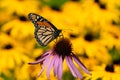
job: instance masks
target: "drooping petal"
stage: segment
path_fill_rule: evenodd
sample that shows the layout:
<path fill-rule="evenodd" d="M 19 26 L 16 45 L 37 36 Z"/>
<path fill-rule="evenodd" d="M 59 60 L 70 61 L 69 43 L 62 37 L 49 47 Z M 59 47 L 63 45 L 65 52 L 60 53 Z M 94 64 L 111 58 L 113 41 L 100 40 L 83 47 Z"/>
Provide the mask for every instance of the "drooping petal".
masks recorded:
<path fill-rule="evenodd" d="M 40 63 L 45 60 L 46 57 L 42 58 L 34 62 L 30 62 L 27 64 L 31 64 L 32 65 Z"/>
<path fill-rule="evenodd" d="M 34 62 L 30 62 L 27 64 L 31 64 L 32 65 L 40 63 L 44 61 L 49 54 L 48 53 L 44 53 L 42 54 L 40 59 Z"/>
<path fill-rule="evenodd" d="M 39 77 L 44 70 L 44 68 L 42 68 L 39 73 L 38 76 Z"/>
<path fill-rule="evenodd" d="M 55 60 L 53 68 L 54 66 L 54 76 L 58 75 L 57 74 L 57 70 L 59 65 L 58 61 L 59 63 L 59 59 L 57 55 L 55 55 Z"/>
<path fill-rule="evenodd" d="M 51 54 L 49 54 L 49 56 L 48 54 L 43 62 L 42 68 L 39 74 L 37 75 L 40 76 L 44 69 L 47 65 L 47 63 L 48 63 L 51 56 Z"/>
<path fill-rule="evenodd" d="M 49 64 L 48 67 L 46 74 L 49 80 L 50 75 L 50 71 L 52 67 L 55 60 L 55 57 L 53 57 L 53 59 L 47 64 Z"/>
<path fill-rule="evenodd" d="M 48 54 L 50 55 L 46 56 L 44 61 L 43 64 L 44 67 L 47 66 L 48 63 L 52 54 Z"/>
<path fill-rule="evenodd" d="M 69 55 L 68 57 L 68 60 L 70 64 L 70 65 L 75 72 L 78 78 L 79 77 L 81 80 L 82 78 L 82 76 L 79 72 L 79 71 L 76 67 L 72 61 L 72 59 Z"/>
<path fill-rule="evenodd" d="M 78 77 L 77 76 L 75 72 L 72 68 L 69 61 L 68 62 L 68 57 L 66 55 L 65 60 L 66 58 L 66 62 L 71 72 L 74 77 Z"/>
<path fill-rule="evenodd" d="M 84 65 L 77 56 L 73 54 L 74 61 L 83 69 L 86 73 L 91 75 L 91 74 Z"/>
<path fill-rule="evenodd" d="M 42 58 L 48 55 L 49 53 L 50 52 L 46 52 L 44 53 L 39 57 Z"/>
<path fill-rule="evenodd" d="M 62 56 L 59 56 L 59 61 L 58 72 L 57 71 L 58 76 L 58 80 L 62 80 Z"/>

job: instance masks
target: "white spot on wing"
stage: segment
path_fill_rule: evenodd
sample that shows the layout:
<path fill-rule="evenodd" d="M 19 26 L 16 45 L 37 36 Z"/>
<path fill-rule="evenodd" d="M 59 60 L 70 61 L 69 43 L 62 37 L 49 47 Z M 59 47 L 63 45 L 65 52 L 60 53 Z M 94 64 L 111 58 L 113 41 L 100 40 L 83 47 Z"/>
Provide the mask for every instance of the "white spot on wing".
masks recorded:
<path fill-rule="evenodd" d="M 39 19 L 39 16 L 37 16 L 37 19 Z"/>

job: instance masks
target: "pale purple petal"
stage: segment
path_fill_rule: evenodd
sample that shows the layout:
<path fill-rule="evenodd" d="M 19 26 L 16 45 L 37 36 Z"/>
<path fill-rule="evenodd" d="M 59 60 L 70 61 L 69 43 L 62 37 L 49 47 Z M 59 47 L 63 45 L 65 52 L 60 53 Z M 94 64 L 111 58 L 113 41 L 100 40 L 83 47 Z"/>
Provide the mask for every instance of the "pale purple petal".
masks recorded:
<path fill-rule="evenodd" d="M 44 69 L 47 65 L 47 63 L 48 63 L 51 56 L 51 54 L 49 54 L 49 56 L 48 54 L 43 62 L 42 68 L 39 74 L 37 75 L 40 76 Z"/>
<path fill-rule="evenodd" d="M 47 51 L 47 53 L 52 53 L 53 51 L 54 50 L 51 50 Z M 45 53 L 46 53 L 46 52 L 45 51 Z"/>
<path fill-rule="evenodd" d="M 50 75 L 50 71 L 52 67 L 55 60 L 55 57 L 53 57 L 53 58 L 49 63 L 48 68 L 46 73 L 49 80 Z"/>
<path fill-rule="evenodd" d="M 84 65 L 79 59 L 78 57 L 73 54 L 74 61 L 83 69 L 86 73 L 91 75 L 91 74 Z"/>
<path fill-rule="evenodd" d="M 70 65 L 75 72 L 78 78 L 79 77 L 81 80 L 82 78 L 82 76 L 79 72 L 79 71 L 76 67 L 72 61 L 72 59 L 69 55 L 68 60 Z"/>
<path fill-rule="evenodd" d="M 39 77 L 44 70 L 44 68 L 42 68 L 39 73 L 38 76 Z"/>
<path fill-rule="evenodd" d="M 44 61 L 46 57 L 42 58 L 34 62 L 30 62 L 27 64 L 31 64 L 32 65 L 40 63 Z"/>
<path fill-rule="evenodd" d="M 72 68 L 69 61 L 68 62 L 68 57 L 66 55 L 65 60 L 66 58 L 66 62 L 71 72 L 74 77 L 78 77 L 77 76 L 75 72 Z"/>
<path fill-rule="evenodd" d="M 55 59 L 56 57 L 54 64 L 54 76 L 56 76 L 58 67 L 60 65 L 58 63 L 59 59 L 57 55 L 55 55 Z"/>
<path fill-rule="evenodd" d="M 44 67 L 47 66 L 47 65 L 52 54 L 48 54 L 50 55 L 46 56 L 45 61 L 44 59 L 43 65 Z"/>
<path fill-rule="evenodd" d="M 59 59 L 59 63 L 58 70 L 57 75 L 58 73 L 58 80 L 62 80 L 62 56 L 60 56 Z"/>
<path fill-rule="evenodd" d="M 40 59 L 34 62 L 30 62 L 27 64 L 31 64 L 32 65 L 40 63 L 44 61 L 49 54 L 48 53 L 44 53 L 42 54 Z"/>
<path fill-rule="evenodd" d="M 42 58 L 46 56 L 50 53 L 47 52 L 45 53 L 44 53 L 39 57 Z"/>

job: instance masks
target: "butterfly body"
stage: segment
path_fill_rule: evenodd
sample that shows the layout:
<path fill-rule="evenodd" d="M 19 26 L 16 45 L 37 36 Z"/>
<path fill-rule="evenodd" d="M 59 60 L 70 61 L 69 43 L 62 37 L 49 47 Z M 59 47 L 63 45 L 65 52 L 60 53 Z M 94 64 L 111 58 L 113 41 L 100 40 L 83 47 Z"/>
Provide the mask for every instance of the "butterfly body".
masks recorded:
<path fill-rule="evenodd" d="M 58 37 L 61 32 L 61 30 L 57 29 L 54 25 L 47 20 L 41 16 L 34 13 L 29 13 L 28 16 L 30 20 L 31 20 L 35 27 L 35 31 L 34 34 L 37 41 L 41 46 L 46 46 L 53 40 Z"/>

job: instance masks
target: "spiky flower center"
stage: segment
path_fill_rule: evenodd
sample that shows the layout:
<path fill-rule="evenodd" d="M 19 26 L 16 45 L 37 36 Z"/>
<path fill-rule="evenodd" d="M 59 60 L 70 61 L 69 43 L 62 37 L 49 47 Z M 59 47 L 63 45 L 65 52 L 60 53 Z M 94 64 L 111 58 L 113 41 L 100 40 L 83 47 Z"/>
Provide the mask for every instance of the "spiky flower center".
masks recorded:
<path fill-rule="evenodd" d="M 64 59 L 65 56 L 69 56 L 71 54 L 72 50 L 72 46 L 69 39 L 65 38 L 63 38 L 61 39 L 57 42 L 53 48 L 55 53 L 63 57 Z"/>

